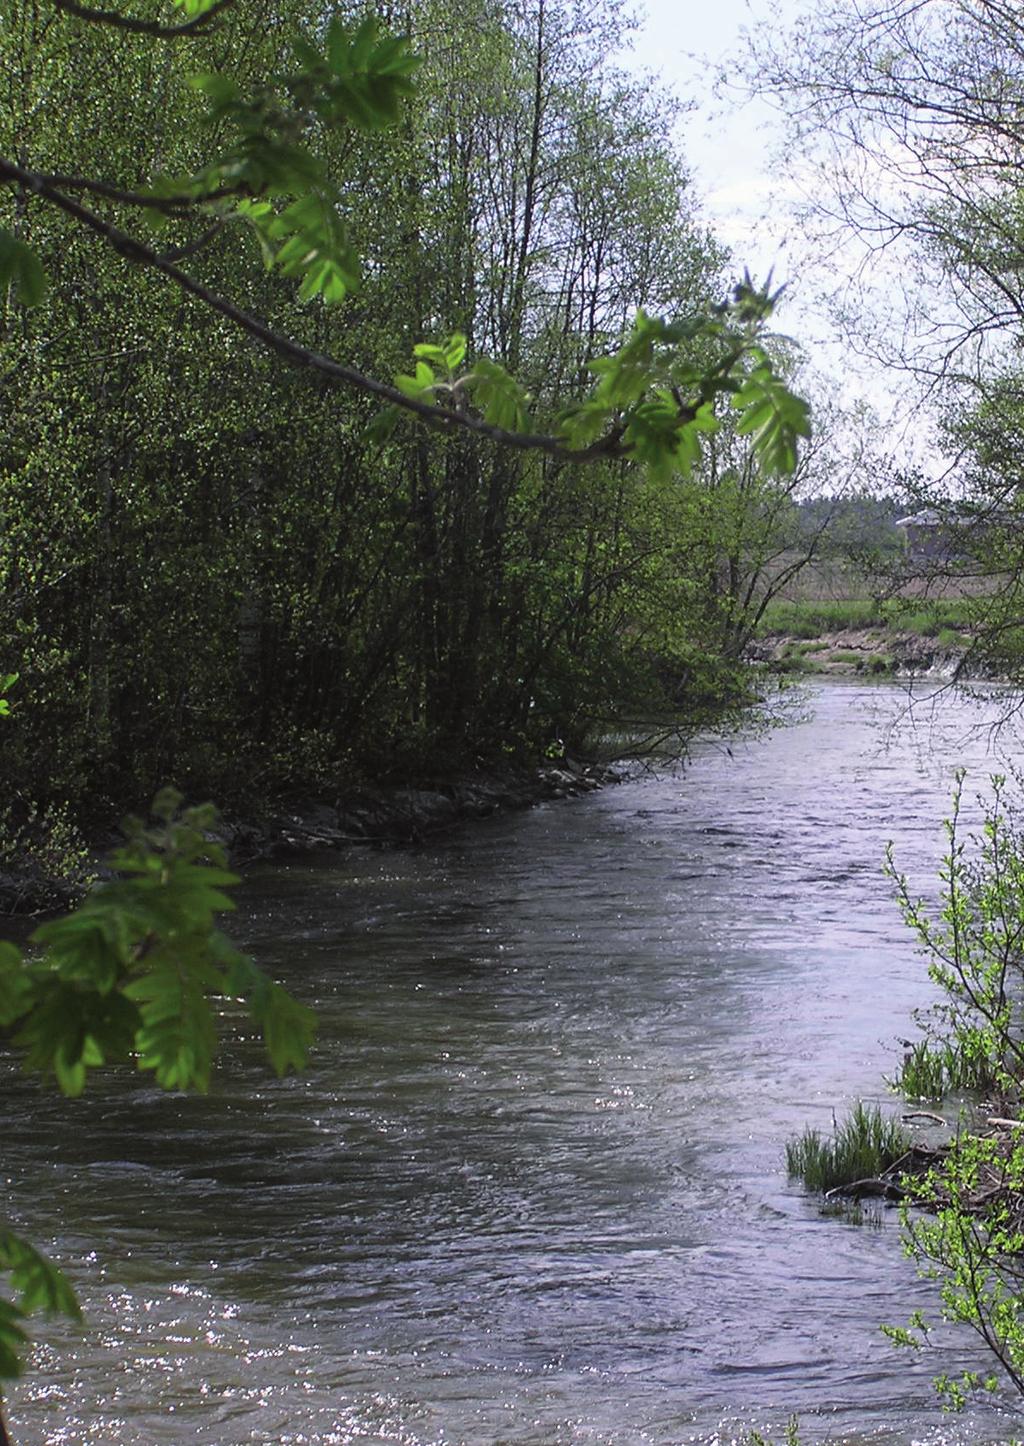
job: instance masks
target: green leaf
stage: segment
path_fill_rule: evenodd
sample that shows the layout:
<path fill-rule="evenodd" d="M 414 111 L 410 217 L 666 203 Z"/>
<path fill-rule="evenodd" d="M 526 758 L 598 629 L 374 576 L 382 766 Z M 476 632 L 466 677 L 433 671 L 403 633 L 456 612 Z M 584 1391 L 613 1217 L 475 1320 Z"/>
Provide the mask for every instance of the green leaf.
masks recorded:
<path fill-rule="evenodd" d="M 274 263 L 284 275 L 301 277 L 300 299 L 305 301 L 319 295 L 328 304 L 337 304 L 359 284 L 359 263 L 338 214 L 336 198 L 322 192 L 313 192 L 293 202 L 281 214 L 249 214 L 268 243 L 278 241 L 282 243 L 274 256 Z"/>
<path fill-rule="evenodd" d="M 236 954 L 231 963 L 226 986 L 228 993 L 233 997 L 244 1001 L 253 1020 L 262 1031 L 268 1054 L 275 1071 L 282 1076 L 290 1069 L 298 1070 L 304 1068 L 316 1032 L 317 1022 L 314 1012 L 291 996 L 284 988 L 273 981 L 245 956 Z"/>
<path fill-rule="evenodd" d="M 788 474 L 794 470 L 797 458 L 797 439 L 811 435 L 810 412 L 806 403 L 791 392 L 765 362 L 753 369 L 733 398 L 733 405 L 740 413 L 736 430 L 742 435 L 749 435 L 756 457 L 767 474 Z"/>
<path fill-rule="evenodd" d="M 16 300 L 27 307 L 38 306 L 45 298 L 47 287 L 45 273 L 34 251 L 25 243 L 5 229 L 0 228 L 0 291 L 11 290 Z"/>
<path fill-rule="evenodd" d="M 395 377 L 395 385 L 406 395 L 414 399 L 421 400 L 426 399 L 426 394 L 436 385 L 436 376 L 432 368 L 424 360 L 417 360 L 414 377 L 403 374 Z"/>
<path fill-rule="evenodd" d="M 179 957 L 162 956 L 144 975 L 124 986 L 123 995 L 138 1005 L 140 1021 L 134 1037 L 139 1069 L 152 1071 L 162 1088 L 205 1092 L 208 1087 L 216 1039 L 215 1018 L 206 990 L 211 982 L 202 970 L 187 967 L 189 961 Z"/>
<path fill-rule="evenodd" d="M 443 367 L 447 365 L 445 352 L 442 347 L 426 343 L 415 344 L 413 351 L 414 357 L 436 364 Z"/>
<path fill-rule="evenodd" d="M 594 442 L 601 436 L 617 413 L 600 400 L 592 399 L 562 413 L 558 426 L 558 434 L 570 448 L 582 449 Z"/>
<path fill-rule="evenodd" d="M 22 1373 L 28 1342 L 28 1337 L 21 1325 L 24 1315 L 12 1302 L 0 1297 L 0 1380 L 16 1379 Z"/>
<path fill-rule="evenodd" d="M 418 343 L 413 350 L 414 357 L 436 365 L 451 375 L 464 360 L 467 348 L 466 337 L 460 333 L 455 333 L 442 344 Z"/>
<path fill-rule="evenodd" d="M 467 350 L 467 339 L 462 333 L 455 333 L 445 341 L 443 348 L 445 364 L 450 372 L 454 372 L 465 358 Z"/>
<path fill-rule="evenodd" d="M 10 941 L 0 941 L 0 1028 L 9 1028 L 27 1012 L 31 1005 L 35 992 L 35 980 L 19 949 Z"/>
<path fill-rule="evenodd" d="M 183 10 L 186 16 L 190 19 L 196 18 L 207 13 L 213 6 L 216 0 L 172 0 L 173 4 L 178 8 Z"/>
<path fill-rule="evenodd" d="M 209 100 L 216 114 L 223 114 L 242 99 L 240 86 L 234 78 L 221 72 L 208 72 L 192 75 L 189 79 L 189 84 Z"/>
<path fill-rule="evenodd" d="M 508 431 L 521 430 L 527 422 L 526 396 L 519 384 L 501 365 L 485 358 L 477 359 L 472 371 L 463 380 L 471 390 L 486 422 Z"/>
<path fill-rule="evenodd" d="M 27 1315 L 37 1311 L 51 1315 L 60 1314 L 76 1322 L 81 1320 L 81 1310 L 75 1293 L 64 1274 L 31 1245 L 8 1229 L 0 1228 L 0 1272 L 8 1274 L 17 1298 L 16 1303 L 0 1297 L 0 1379 L 12 1379 L 21 1374 L 28 1340 L 22 1325 Z"/>
<path fill-rule="evenodd" d="M 132 1053 L 139 1016 L 133 1004 L 119 992 L 103 995 L 65 984 L 40 965 L 34 975 L 28 1010 L 21 1013 L 13 1043 L 25 1051 L 25 1069 L 53 1074 L 62 1093 L 71 1097 L 80 1096 L 86 1084 L 88 1067 L 111 1060 L 126 1061 Z"/>
<path fill-rule="evenodd" d="M 64 980 L 84 985 L 103 995 L 111 991 L 130 958 L 132 941 L 127 918 L 120 910 L 107 907 L 102 891 L 98 891 L 77 910 L 42 926 L 35 931 L 32 941 L 46 947 L 49 952 L 49 964 Z"/>
<path fill-rule="evenodd" d="M 395 386 L 405 395 L 414 400 L 422 400 L 425 389 L 415 378 L 406 374 L 397 374 L 394 379 Z"/>
<path fill-rule="evenodd" d="M 402 419 L 402 413 L 397 406 L 388 406 L 377 412 L 363 431 L 363 440 L 367 445 L 381 447 L 387 444 L 394 434 L 398 424 Z"/>

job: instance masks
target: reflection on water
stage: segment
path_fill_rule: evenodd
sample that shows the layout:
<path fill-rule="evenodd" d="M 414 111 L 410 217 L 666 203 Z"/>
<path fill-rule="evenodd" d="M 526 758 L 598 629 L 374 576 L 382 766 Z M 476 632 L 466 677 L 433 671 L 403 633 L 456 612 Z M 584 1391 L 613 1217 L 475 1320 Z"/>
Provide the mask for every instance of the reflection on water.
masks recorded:
<path fill-rule="evenodd" d="M 208 1099 L 179 1099 L 113 1080 L 71 1106 L 51 1099 L 3 1068 L 4 1168 L 16 1221 L 71 1266 L 89 1306 L 88 1335 L 57 1334 L 10 1405 L 20 1443 L 393 1443 L 745 1443 L 750 1425 L 781 1432 L 788 1413 L 801 1413 L 804 1441 L 959 1443 L 1007 1439 L 998 1414 L 951 1422 L 935 1407 L 929 1377 L 971 1361 L 968 1340 L 945 1334 L 920 1362 L 897 1355 L 876 1328 L 931 1300 L 901 1256 L 893 1218 L 874 1230 L 826 1219 L 780 1173 L 784 1138 L 808 1122 L 824 1126 L 855 1097 L 887 1100 L 881 1078 L 929 987 L 879 870 L 886 839 L 922 886 L 933 877 L 953 767 L 966 762 L 981 781 L 1015 741 L 1005 732 L 995 744 L 974 725 L 999 707 L 947 695 L 940 708 L 915 707 L 894 686 L 818 686 L 808 720 L 746 744 L 700 746 L 686 771 L 478 824 L 418 851 L 321 857 L 252 875 L 236 933 L 321 1013 L 323 1042 L 307 1076 L 268 1082 L 252 1045 L 234 1046 Z"/>

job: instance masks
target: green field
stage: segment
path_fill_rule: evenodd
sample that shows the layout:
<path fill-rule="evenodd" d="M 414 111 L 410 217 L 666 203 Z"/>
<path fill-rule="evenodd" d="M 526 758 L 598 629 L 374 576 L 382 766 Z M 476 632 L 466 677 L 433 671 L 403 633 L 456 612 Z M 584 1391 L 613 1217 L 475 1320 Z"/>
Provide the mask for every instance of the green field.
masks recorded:
<path fill-rule="evenodd" d="M 942 641 L 952 646 L 960 640 L 960 633 L 970 630 L 976 602 L 970 598 L 924 599 L 919 598 L 878 600 L 863 598 L 839 600 L 777 600 L 769 605 L 758 627 L 758 636 L 786 636 L 801 639 L 815 639 L 824 635 L 853 630 L 882 629 L 912 633 L 928 637 L 944 635 Z"/>

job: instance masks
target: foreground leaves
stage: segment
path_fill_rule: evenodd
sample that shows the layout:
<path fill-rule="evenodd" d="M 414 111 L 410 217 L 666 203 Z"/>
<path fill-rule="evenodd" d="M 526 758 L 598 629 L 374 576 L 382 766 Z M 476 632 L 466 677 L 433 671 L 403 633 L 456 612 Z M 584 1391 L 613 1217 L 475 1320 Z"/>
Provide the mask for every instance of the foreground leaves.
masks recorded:
<path fill-rule="evenodd" d="M 656 480 L 676 473 L 687 478 L 701 459 L 702 441 L 722 426 L 721 402 L 738 412 L 737 432 L 750 437 L 753 454 L 765 477 L 793 474 L 800 441 L 811 435 L 810 410 L 779 375 L 763 337 L 778 297 L 744 279 L 729 300 L 705 314 L 670 320 L 638 313 L 628 336 L 616 352 L 591 361 L 588 368 L 597 380 L 587 396 L 563 409 L 552 436 L 518 437 L 572 461 L 621 456 L 642 463 Z M 458 333 L 439 345 L 421 344 L 414 347 L 415 371 L 395 376 L 396 388 L 414 404 L 434 406 L 457 418 L 471 410 L 508 440 L 529 426 L 528 397 L 504 367 L 483 357 L 459 374 L 466 355 L 466 339 Z"/>
<path fill-rule="evenodd" d="M 98 886 L 76 911 L 39 927 L 32 940 L 44 950 L 40 958 L 25 961 L 14 946 L 0 943 L 0 1026 L 11 1031 L 28 1069 L 52 1076 L 65 1096 L 81 1095 L 91 1068 L 124 1062 L 152 1072 L 164 1088 L 206 1091 L 216 1048 L 219 1007 L 226 998 L 243 1004 L 262 1033 L 274 1068 L 281 1074 L 304 1065 L 315 1029 L 315 1016 L 238 952 L 217 926 L 217 916 L 235 907 L 226 891 L 238 881 L 225 867 L 221 849 L 205 837 L 213 821 L 212 809 L 192 809 L 178 816 L 176 796 L 168 793 L 156 802 L 161 821 L 150 830 L 136 824 L 128 845 L 111 858 L 118 879 Z"/>
<path fill-rule="evenodd" d="M 227 891 L 238 881 L 226 868 L 221 848 L 207 838 L 215 816 L 210 807 L 179 811 L 180 798 L 169 790 L 155 801 L 155 826 L 131 825 L 128 844 L 111 858 L 116 878 L 98 886 L 76 911 L 37 928 L 32 941 L 42 952 L 28 959 L 10 942 L 0 941 L 0 1028 L 23 1053 L 25 1068 L 53 1079 L 65 1096 L 81 1095 L 94 1068 L 125 1064 L 151 1073 L 164 1089 L 207 1090 L 217 1047 L 219 1019 L 225 1000 L 241 1004 L 261 1033 L 272 1066 L 280 1076 L 305 1064 L 315 1031 L 315 1015 L 233 946 L 217 925 L 218 915 L 235 907 Z M 0 1301 L 0 1381 L 20 1373 L 26 1345 L 23 1317 L 37 1309 L 78 1319 L 78 1306 L 67 1280 L 34 1249 L 8 1231 L 0 1230 L 0 1272 L 8 1273 L 16 1298 Z"/>
<path fill-rule="evenodd" d="M 8 1276 L 15 1295 L 14 1301 L 0 1299 L 0 1381 L 20 1375 L 27 1338 L 22 1323 L 29 1314 L 39 1311 L 52 1315 L 59 1314 L 76 1321 L 81 1319 L 81 1312 L 73 1290 L 65 1276 L 31 1245 L 9 1230 L 0 1229 L 0 1272 Z"/>

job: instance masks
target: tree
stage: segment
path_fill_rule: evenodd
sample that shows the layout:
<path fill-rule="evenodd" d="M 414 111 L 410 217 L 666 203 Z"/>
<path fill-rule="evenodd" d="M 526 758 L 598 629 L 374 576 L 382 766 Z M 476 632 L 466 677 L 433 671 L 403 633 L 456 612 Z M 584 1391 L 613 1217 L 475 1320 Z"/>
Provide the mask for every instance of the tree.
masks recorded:
<path fill-rule="evenodd" d="M 617 14 L 535 2 L 520 9 L 480 4 L 467 26 L 441 0 L 395 12 L 410 43 L 340 16 L 327 43 L 303 0 L 283 0 L 267 26 L 235 4 L 174 37 L 18 4 L 3 42 L 10 50 L 6 196 L 8 303 L 3 366 L 19 378 L 1 460 L 0 613 L 34 726 L 15 728 L 0 766 L 17 814 L 64 799 L 109 813 L 128 779 L 147 796 L 172 776 L 194 796 L 236 797 L 283 787 L 344 788 L 352 777 L 429 771 L 435 759 L 468 760 L 531 748 L 603 711 L 639 656 L 628 619 L 654 601 L 641 595 L 687 552 L 671 480 L 649 476 L 651 462 L 691 467 L 706 433 L 738 401 L 768 468 L 787 467 L 807 416 L 777 379 L 765 347 L 769 300 L 747 285 L 719 307 L 721 253 L 693 220 L 658 98 L 607 70 Z M 71 107 L 81 116 L 78 154 L 54 118 Z M 189 86 L 187 75 L 216 65 L 234 80 Z M 681 313 L 669 323 L 632 315 L 636 302 Z M 416 36 L 427 53 L 409 101 Z M 41 279 L 33 257 L 46 259 L 50 291 L 37 307 Z M 107 95 L 119 96 L 116 125 L 99 118 Z"/>
<path fill-rule="evenodd" d="M 763 32 L 751 49 L 750 83 L 778 100 L 789 117 L 796 168 L 812 175 L 814 200 L 807 206 L 820 244 L 851 279 L 841 288 L 835 314 L 852 344 L 911 383 L 933 408 L 933 445 L 953 460 L 937 482 L 907 478 L 906 511 L 929 510 L 943 515 L 950 544 L 938 558 L 909 558 L 914 586 L 971 593 L 976 642 L 967 664 L 1020 673 L 1020 568 L 1019 481 L 1017 466 L 1024 395 L 1017 356 L 1024 313 L 1019 172 L 1024 153 L 1020 103 L 1024 90 L 1024 25 L 1017 10 L 996 0 L 885 1 L 851 9 L 826 5 L 786 51 Z"/>
<path fill-rule="evenodd" d="M 1015 9 L 996 0 L 924 0 L 883 0 L 854 8 L 823 4 L 809 25 L 779 43 L 764 29 L 751 43 L 746 83 L 779 103 L 788 119 L 793 162 L 810 197 L 806 213 L 847 281 L 836 311 L 855 322 L 857 340 L 884 364 L 905 369 L 928 384 L 978 380 L 984 359 L 1010 342 L 1022 319 L 1019 222 L 1015 200 L 1022 139 L 1018 108 L 1024 84 L 1024 28 Z"/>

